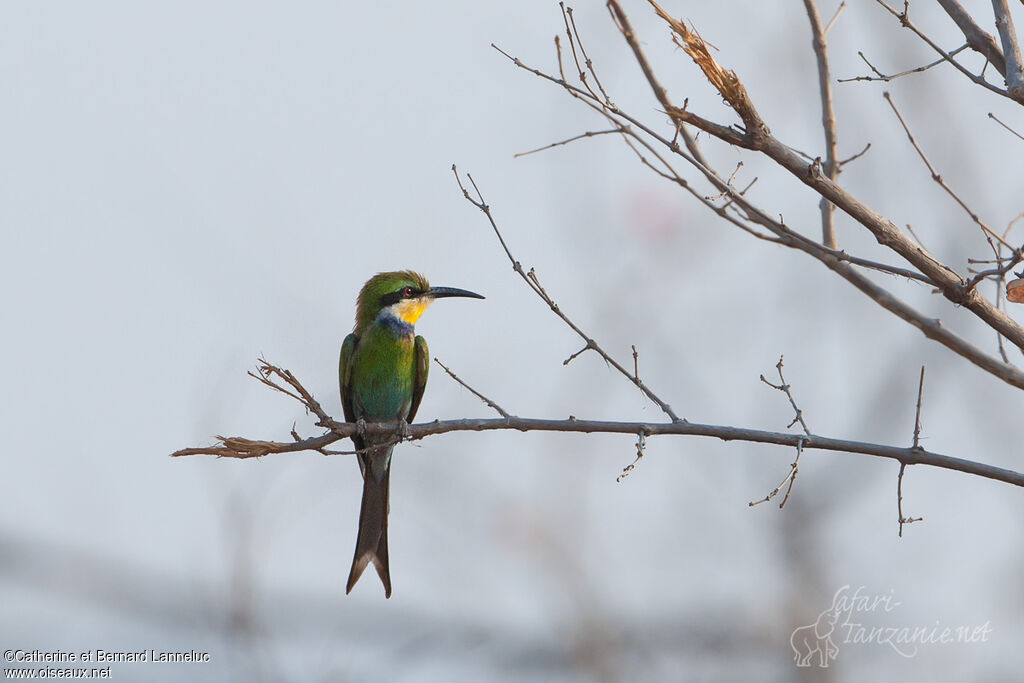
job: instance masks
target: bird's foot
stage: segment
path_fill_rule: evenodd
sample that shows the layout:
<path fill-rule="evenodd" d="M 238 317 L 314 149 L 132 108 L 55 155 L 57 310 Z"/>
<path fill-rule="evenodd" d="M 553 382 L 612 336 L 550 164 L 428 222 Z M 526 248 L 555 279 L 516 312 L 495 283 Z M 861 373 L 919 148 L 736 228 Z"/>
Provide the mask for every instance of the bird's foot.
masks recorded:
<path fill-rule="evenodd" d="M 403 419 L 399 421 L 396 432 L 399 438 L 399 442 L 410 440 L 410 426 L 407 420 Z"/>
<path fill-rule="evenodd" d="M 365 436 L 367 424 L 366 420 L 361 417 L 356 421 L 357 430 L 357 434 L 360 438 L 364 438 Z"/>

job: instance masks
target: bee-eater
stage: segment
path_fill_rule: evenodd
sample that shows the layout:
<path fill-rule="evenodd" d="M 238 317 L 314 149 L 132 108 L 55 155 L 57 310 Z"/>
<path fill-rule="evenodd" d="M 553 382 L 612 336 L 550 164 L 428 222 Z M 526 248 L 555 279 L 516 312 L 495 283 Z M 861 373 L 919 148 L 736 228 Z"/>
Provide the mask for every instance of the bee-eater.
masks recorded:
<path fill-rule="evenodd" d="M 447 297 L 467 297 L 483 299 L 481 295 L 461 289 L 431 286 L 423 276 L 411 271 L 379 273 L 365 283 L 358 296 L 355 328 L 342 344 L 339 370 L 341 395 L 345 418 L 349 422 L 412 422 L 420 404 L 428 376 L 429 358 L 428 347 L 423 337 L 414 335 L 414 325 L 424 311 L 435 299 Z M 357 450 L 360 469 L 364 480 L 357 540 L 346 592 L 350 592 L 369 562 L 373 563 L 383 584 L 387 599 L 391 594 L 388 554 L 387 519 L 389 508 L 389 476 L 394 437 L 387 435 L 355 435 L 351 437 Z"/>

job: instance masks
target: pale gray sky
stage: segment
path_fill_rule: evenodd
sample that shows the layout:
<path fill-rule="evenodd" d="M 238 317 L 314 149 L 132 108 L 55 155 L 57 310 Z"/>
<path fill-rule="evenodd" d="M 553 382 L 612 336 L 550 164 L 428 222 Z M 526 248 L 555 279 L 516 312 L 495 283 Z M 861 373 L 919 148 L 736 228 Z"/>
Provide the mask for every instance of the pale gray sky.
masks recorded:
<path fill-rule="evenodd" d="M 8 330 L 3 336 L 4 494 L 0 499 L 0 642 L 4 649 L 209 650 L 210 664 L 113 667 L 123 680 L 793 680 L 790 631 L 825 611 L 844 584 L 901 602 L 894 613 L 864 615 L 865 623 L 905 627 L 992 624 L 985 644 L 926 646 L 910 659 L 879 645 L 843 645 L 829 680 L 1004 680 L 1022 669 L 1024 496 L 1010 486 L 943 471 L 912 467 L 904 483 L 905 512 L 926 518 L 896 538 L 896 462 L 808 452 L 790 505 L 747 508 L 782 478 L 794 454 L 785 448 L 678 438 L 649 439 L 647 456 L 626 482 L 614 480 L 634 456 L 633 437 L 501 433 L 448 435 L 401 448 L 395 455 L 390 523 L 393 599 L 367 574 L 348 598 L 343 593 L 356 531 L 360 478 L 352 460 L 303 454 L 244 461 L 166 457 L 175 448 L 212 442 L 215 433 L 285 440 L 294 421 L 303 435 L 316 433 L 298 405 L 244 376 L 260 355 L 291 370 L 338 417 L 336 361 L 361 282 L 380 270 L 414 267 L 436 283 L 481 291 L 487 301 L 440 301 L 417 324 L 433 354 L 510 411 L 529 416 L 660 420 L 659 411 L 592 354 L 561 365 L 581 344 L 514 275 L 483 216 L 463 201 L 449 169 L 453 161 L 479 181 L 511 247 L 578 323 L 625 363 L 636 343 L 644 380 L 689 420 L 783 431 L 791 416 L 786 399 L 757 381 L 785 353 L 787 377 L 816 434 L 909 445 L 919 366 L 926 363 L 924 445 L 936 451 L 1021 470 L 1020 394 L 946 352 L 808 259 L 741 234 L 641 166 L 610 135 L 516 160 L 511 155 L 602 126 L 602 120 L 490 49 L 492 42 L 534 66 L 554 69 L 553 37 L 563 22 L 556 2 L 513 3 L 7 3 L 0 11 L 0 220 L 8 249 L 0 276 Z M 990 111 L 1021 129 L 1021 112 L 943 67 L 889 84 L 836 84 L 841 157 L 874 147 L 842 175 L 842 183 L 957 267 L 986 252 L 974 226 L 930 180 L 880 94 L 888 88 L 943 176 L 996 227 L 1021 212 L 1022 144 L 986 117 Z M 691 21 L 742 79 L 775 135 L 814 156 L 823 149 L 810 30 L 800 3 L 677 2 L 665 8 Z M 860 49 L 881 69 L 897 72 L 932 60 L 929 50 L 873 2 L 850 4 L 828 37 L 836 78 L 865 74 Z M 666 124 L 602 3 L 579 5 L 576 20 L 613 100 L 654 126 Z M 708 155 L 725 170 L 741 159 L 756 201 L 811 237 L 819 231 L 817 197 L 755 157 L 703 139 Z M 721 120 L 734 120 L 644 3 L 625 3 L 671 96 Z M 488 409 L 434 367 L 419 419 L 488 416 Z M 878 279 L 993 352 L 992 335 L 921 287 Z M 858 225 L 840 215 L 839 240 L 850 252 L 892 261 Z M 958 45 L 951 21 L 923 3 L 914 18 L 950 48 Z M 987 21 L 992 8 L 980 0 L 966 5 Z"/>

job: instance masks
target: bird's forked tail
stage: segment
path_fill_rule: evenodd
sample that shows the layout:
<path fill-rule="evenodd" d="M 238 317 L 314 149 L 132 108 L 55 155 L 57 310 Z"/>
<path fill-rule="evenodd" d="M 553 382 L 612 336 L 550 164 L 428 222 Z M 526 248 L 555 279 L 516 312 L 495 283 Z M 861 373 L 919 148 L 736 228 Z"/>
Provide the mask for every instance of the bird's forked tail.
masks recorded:
<path fill-rule="evenodd" d="M 375 478 L 369 466 L 365 468 L 357 541 L 347 586 L 346 593 L 351 591 L 369 563 L 373 563 L 385 589 L 386 599 L 391 597 L 391 586 L 389 570 L 387 528 L 387 520 L 389 509 L 389 490 L 390 464 L 389 462 L 380 481 Z"/>

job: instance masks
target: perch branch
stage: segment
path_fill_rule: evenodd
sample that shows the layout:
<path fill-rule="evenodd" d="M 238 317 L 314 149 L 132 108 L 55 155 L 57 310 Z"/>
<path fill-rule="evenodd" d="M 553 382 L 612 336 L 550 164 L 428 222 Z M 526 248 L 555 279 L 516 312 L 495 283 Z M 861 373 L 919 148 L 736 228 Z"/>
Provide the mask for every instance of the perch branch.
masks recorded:
<path fill-rule="evenodd" d="M 692 423 L 684 421 L 663 422 L 625 422 L 570 419 L 562 420 L 527 418 L 511 415 L 507 418 L 439 420 L 411 425 L 401 422 L 382 422 L 350 423 L 336 421 L 326 414 L 316 423 L 329 431 L 319 436 L 290 442 L 279 442 L 232 437 L 217 437 L 220 443 L 210 446 L 185 448 L 172 453 L 172 457 L 199 455 L 246 459 L 274 454 L 313 451 L 328 455 L 351 455 L 360 451 L 324 451 L 326 446 L 357 433 L 392 436 L 394 443 L 457 431 L 515 430 L 523 432 L 536 431 L 550 431 L 576 433 L 610 433 L 656 435 L 683 435 L 712 437 L 727 441 L 745 441 L 795 447 L 802 444 L 801 448 L 855 453 L 893 459 L 906 464 L 920 464 L 957 471 L 1024 487 L 1024 474 L 982 463 L 931 452 L 920 448 L 909 448 L 831 438 L 812 434 L 797 435 L 728 426 Z M 277 376 L 286 376 L 307 409 L 315 414 L 314 405 L 320 405 L 291 373 L 263 361 Z"/>
<path fill-rule="evenodd" d="M 713 437 L 726 441 L 742 441 L 796 447 L 801 441 L 803 448 L 868 455 L 961 472 L 1024 487 L 1024 473 L 925 450 L 832 438 L 816 435 L 792 434 L 728 426 L 687 422 L 622 422 L 572 419 L 558 420 L 512 416 L 508 418 L 457 419 L 408 425 L 406 440 L 419 440 L 429 436 L 453 432 L 502 430 L 591 433 L 639 434 L 642 430 L 647 436 L 676 435 Z M 324 435 L 295 442 L 256 441 L 234 437 L 223 438 L 219 445 L 180 449 L 171 456 L 211 455 L 220 457 L 245 458 L 318 449 L 359 432 L 359 425 L 331 420 L 328 425 L 330 431 Z M 362 433 L 394 435 L 398 429 L 397 423 L 365 423 Z"/>

